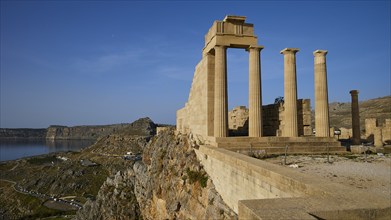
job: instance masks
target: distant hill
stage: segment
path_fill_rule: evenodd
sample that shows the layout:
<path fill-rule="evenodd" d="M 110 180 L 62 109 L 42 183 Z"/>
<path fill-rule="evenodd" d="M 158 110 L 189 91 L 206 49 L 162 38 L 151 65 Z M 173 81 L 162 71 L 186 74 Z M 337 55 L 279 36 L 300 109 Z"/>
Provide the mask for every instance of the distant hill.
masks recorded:
<path fill-rule="evenodd" d="M 377 118 L 380 126 L 384 123 L 384 120 L 388 118 L 391 119 L 391 96 L 382 97 L 363 101 L 359 101 L 360 121 L 360 126 L 361 130 L 365 130 L 365 118 Z M 344 103 L 338 102 L 329 103 L 330 125 L 331 127 L 335 127 L 339 128 L 341 127 L 350 128 L 352 127 L 351 116 L 351 102 Z M 312 111 L 313 116 L 312 117 L 312 123 L 314 127 L 314 111 Z"/>

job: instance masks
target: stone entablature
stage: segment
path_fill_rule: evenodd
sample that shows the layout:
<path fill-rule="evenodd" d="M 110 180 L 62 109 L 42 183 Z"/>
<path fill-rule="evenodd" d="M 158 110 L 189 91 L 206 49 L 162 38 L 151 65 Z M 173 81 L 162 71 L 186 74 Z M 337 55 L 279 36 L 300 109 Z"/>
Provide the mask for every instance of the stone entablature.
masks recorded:
<path fill-rule="evenodd" d="M 254 34 L 253 24 L 245 23 L 246 16 L 239 16 L 227 15 L 223 21 L 215 21 L 205 36 L 205 45 L 203 51 L 204 56 L 212 50 L 213 50 L 216 45 L 225 46 L 233 48 L 242 48 L 246 49 L 250 46 L 257 46 L 257 38 Z"/>

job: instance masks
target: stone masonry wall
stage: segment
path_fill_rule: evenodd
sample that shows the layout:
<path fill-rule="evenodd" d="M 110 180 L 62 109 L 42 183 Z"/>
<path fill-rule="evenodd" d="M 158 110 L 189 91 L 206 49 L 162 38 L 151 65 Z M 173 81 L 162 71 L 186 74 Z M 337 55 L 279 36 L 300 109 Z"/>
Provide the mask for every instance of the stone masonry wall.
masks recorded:
<path fill-rule="evenodd" d="M 281 136 L 281 131 L 283 130 L 284 122 L 284 104 L 271 104 L 269 105 L 262 106 L 263 132 L 263 136 Z M 228 113 L 228 122 L 230 131 L 230 135 L 235 136 L 244 136 L 248 135 L 248 109 L 244 106 L 236 107 Z M 300 136 L 308 136 L 312 135 L 311 118 L 311 114 L 310 99 L 300 99 L 296 102 L 298 102 L 298 130 Z"/>
<path fill-rule="evenodd" d="M 375 146 L 379 146 L 379 147 L 383 145 L 383 143 L 390 142 L 391 142 L 391 119 L 385 119 L 385 120 L 382 126 L 378 126 L 378 120 L 375 118 L 366 118 L 365 121 L 365 137 L 368 141 L 373 142 L 374 142 Z"/>
<path fill-rule="evenodd" d="M 207 55 L 202 59 L 196 67 L 189 96 L 188 101 L 185 105 L 185 107 L 177 111 L 177 130 L 184 133 L 192 132 L 192 133 L 201 135 L 206 136 L 212 130 L 208 130 L 208 125 L 210 124 L 210 120 L 207 118 L 212 114 L 213 116 L 213 110 L 209 109 L 209 106 L 207 97 L 211 96 L 210 92 L 210 84 L 208 83 L 211 79 L 211 74 L 208 74 L 208 72 L 211 68 L 212 62 L 211 55 Z"/>

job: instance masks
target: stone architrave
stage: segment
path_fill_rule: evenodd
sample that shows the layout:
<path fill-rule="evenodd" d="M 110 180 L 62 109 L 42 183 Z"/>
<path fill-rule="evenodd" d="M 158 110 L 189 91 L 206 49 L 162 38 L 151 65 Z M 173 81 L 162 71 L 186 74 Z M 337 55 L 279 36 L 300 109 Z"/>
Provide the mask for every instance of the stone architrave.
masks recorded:
<path fill-rule="evenodd" d="M 284 116 L 285 123 L 284 127 L 283 136 L 288 137 L 298 137 L 298 130 L 297 107 L 297 88 L 296 65 L 296 59 L 295 54 L 300 50 L 297 48 L 284 48 L 280 53 L 284 55 L 284 96 L 285 118 Z"/>
<path fill-rule="evenodd" d="M 359 106 L 358 99 L 358 95 L 359 91 L 357 90 L 352 90 L 350 91 L 351 97 L 351 104 L 352 124 L 352 143 L 353 145 L 357 145 L 361 144 L 360 125 Z"/>
<path fill-rule="evenodd" d="M 315 84 L 314 82 L 315 92 L 315 127 L 316 133 L 314 134 L 318 137 L 329 137 L 330 135 L 329 115 L 328 96 L 327 74 L 326 61 L 327 50 L 317 50 L 313 52 L 314 58 L 314 76 Z"/>
<path fill-rule="evenodd" d="M 226 47 L 224 46 L 217 45 L 214 47 L 215 51 L 215 91 L 214 102 L 215 100 L 214 107 L 214 137 L 228 137 L 228 113 L 227 90 L 227 84 L 226 61 Z"/>
<path fill-rule="evenodd" d="M 261 80 L 260 56 L 260 51 L 264 48 L 261 46 L 250 46 L 248 50 L 249 52 L 249 137 L 259 137 L 263 136 L 262 110 L 262 103 Z"/>

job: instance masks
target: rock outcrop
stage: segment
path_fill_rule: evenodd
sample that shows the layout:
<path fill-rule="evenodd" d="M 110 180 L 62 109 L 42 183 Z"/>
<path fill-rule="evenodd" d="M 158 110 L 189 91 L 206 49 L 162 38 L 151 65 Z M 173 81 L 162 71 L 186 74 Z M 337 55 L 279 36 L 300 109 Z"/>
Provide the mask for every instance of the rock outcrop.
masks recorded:
<path fill-rule="evenodd" d="M 183 135 L 175 135 L 173 129 L 169 129 L 152 138 L 144 149 L 142 161 L 138 161 L 126 171 L 117 173 L 114 177 L 107 179 L 101 188 L 95 201 L 88 201 L 83 208 L 78 213 L 76 219 L 137 219 L 141 217 L 144 219 L 236 219 L 237 215 L 225 204 L 220 196 L 215 189 L 213 183 L 197 159 L 194 151 L 190 144 L 195 142 Z"/>
<path fill-rule="evenodd" d="M 125 172 L 119 172 L 112 178 L 108 178 L 101 187 L 95 201 L 90 200 L 86 202 L 82 209 L 78 213 L 75 219 L 80 220 L 91 219 L 98 220 L 119 219 L 123 219 L 134 220 L 141 219 L 141 215 L 140 211 L 134 192 L 134 174 L 131 169 Z"/>

